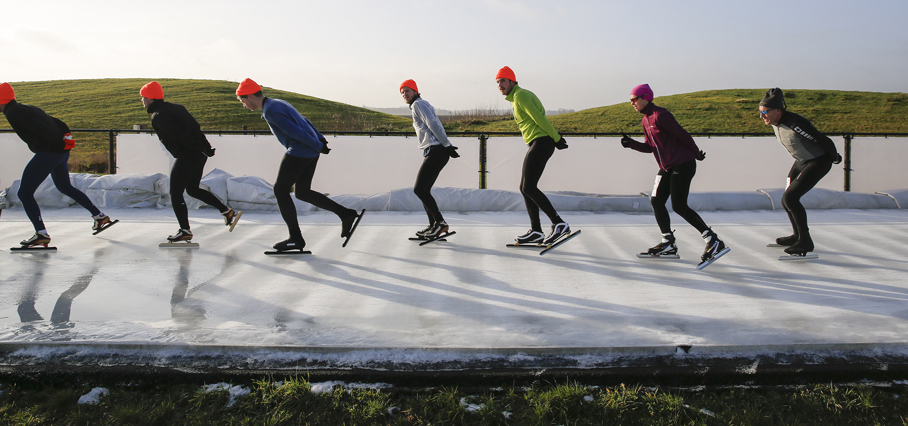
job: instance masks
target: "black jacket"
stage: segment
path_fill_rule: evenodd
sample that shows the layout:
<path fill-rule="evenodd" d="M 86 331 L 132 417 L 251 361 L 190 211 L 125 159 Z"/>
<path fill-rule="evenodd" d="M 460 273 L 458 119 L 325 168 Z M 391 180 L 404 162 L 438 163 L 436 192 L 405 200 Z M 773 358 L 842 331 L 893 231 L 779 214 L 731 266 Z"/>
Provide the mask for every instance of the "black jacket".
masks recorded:
<path fill-rule="evenodd" d="M 11 126 L 17 134 L 28 146 L 31 151 L 35 153 L 41 152 L 60 153 L 67 152 L 64 135 L 70 132 L 68 127 L 64 122 L 49 115 L 39 108 L 12 100 L 4 108 L 3 112 L 6 116 Z"/>
<path fill-rule="evenodd" d="M 200 153 L 213 155 L 212 148 L 206 137 L 202 132 L 199 124 L 183 105 L 166 102 L 162 100 L 154 100 L 149 106 L 147 111 L 152 114 L 152 125 L 161 142 L 174 158 Z"/>

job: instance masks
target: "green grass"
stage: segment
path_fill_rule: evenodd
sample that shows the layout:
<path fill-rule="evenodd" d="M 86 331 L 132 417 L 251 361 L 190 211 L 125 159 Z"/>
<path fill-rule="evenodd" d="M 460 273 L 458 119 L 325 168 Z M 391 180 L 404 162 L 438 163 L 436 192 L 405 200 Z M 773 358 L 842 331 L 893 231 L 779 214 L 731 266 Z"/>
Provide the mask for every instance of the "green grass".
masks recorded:
<path fill-rule="evenodd" d="M 822 132 L 833 133 L 851 132 L 908 133 L 908 94 L 900 93 L 856 92 L 824 90 L 784 90 L 789 110 L 805 116 Z M 771 129 L 762 122 L 757 113 L 759 103 L 766 89 L 727 89 L 704 91 L 660 97 L 653 99 L 655 104 L 669 109 L 685 129 L 692 133 L 761 133 L 772 134 Z M 628 102 L 607 106 L 548 117 L 559 132 L 602 133 L 641 133 L 640 116 Z M 476 120 L 447 124 L 446 129 L 463 131 L 500 131 L 517 132 L 517 126 L 511 118 L 501 118 L 496 120 Z"/>
<path fill-rule="evenodd" d="M 72 128 L 130 129 L 136 124 L 150 124 L 150 118 L 141 105 L 139 89 L 151 79 L 94 79 L 90 80 L 64 80 L 12 83 L 19 101 L 40 107 L 50 114 L 61 119 Z M 235 94 L 237 83 L 225 81 L 211 80 L 159 79 L 165 94 L 165 100 L 184 105 L 196 119 L 204 130 L 242 130 L 244 126 L 252 130 L 269 130 L 260 112 L 253 112 L 243 109 Z M 289 102 L 321 130 L 374 131 L 411 129 L 411 122 L 407 119 L 335 102 L 271 88 L 264 87 L 266 96 L 283 99 Z M 9 128 L 9 124 L 2 120 L 0 127 Z"/>
<path fill-rule="evenodd" d="M 136 124 L 150 124 L 149 116 L 141 106 L 138 90 L 150 79 L 99 79 L 95 80 L 68 80 L 12 83 L 21 102 L 38 106 L 66 122 L 73 128 L 130 129 Z M 908 133 L 908 93 L 891 93 L 784 89 L 789 109 L 805 116 L 821 131 L 827 133 L 860 132 L 887 133 Z M 657 97 L 653 102 L 669 109 L 684 128 L 693 133 L 773 133 L 758 117 L 757 107 L 766 89 L 725 89 Z M 184 105 L 207 130 L 269 130 L 260 113 L 244 110 L 233 94 L 238 83 L 211 80 L 162 79 L 166 100 Z M 289 102 L 323 131 L 412 131 L 411 120 L 331 101 L 265 87 L 266 94 Z M 555 128 L 564 133 L 641 133 L 640 116 L 627 101 L 620 104 L 589 109 L 550 117 Z M 78 145 L 71 157 L 71 172 L 105 172 L 107 168 L 108 135 L 104 133 L 75 133 Z M 480 109 L 474 113 L 444 119 L 444 126 L 450 132 L 518 132 L 516 124 L 510 116 L 499 116 Z M 10 127 L 5 120 L 0 120 L 0 128 Z"/>
<path fill-rule="evenodd" d="M 453 387 L 411 389 L 403 388 L 334 388 L 324 393 L 313 393 L 310 383 L 299 377 L 292 377 L 279 382 L 264 378 L 247 383 L 248 394 L 236 398 L 231 406 L 227 391 L 206 392 L 197 384 L 156 385 L 131 382 L 110 387 L 110 393 L 96 405 L 77 405 L 78 398 L 92 389 L 92 385 L 52 385 L 3 383 L 0 398 L 0 423 L 15 425 L 91 425 L 98 424 L 153 425 L 215 424 L 260 425 L 300 424 L 321 425 L 728 425 L 821 425 L 838 424 L 861 425 L 908 425 L 908 387 L 901 385 L 887 387 L 816 385 L 788 388 L 726 388 L 691 390 L 665 390 L 635 386 L 592 387 L 569 381 L 562 383 L 539 383 L 528 388 L 516 387 L 466 391 Z"/>

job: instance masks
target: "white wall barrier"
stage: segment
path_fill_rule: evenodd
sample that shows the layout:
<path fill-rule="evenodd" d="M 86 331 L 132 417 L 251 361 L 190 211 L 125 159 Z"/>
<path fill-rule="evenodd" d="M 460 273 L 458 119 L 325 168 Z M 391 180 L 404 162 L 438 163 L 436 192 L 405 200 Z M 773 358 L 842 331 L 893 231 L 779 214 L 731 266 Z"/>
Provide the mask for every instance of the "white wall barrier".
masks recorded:
<path fill-rule="evenodd" d="M 568 138 L 570 149 L 555 152 L 539 185 L 561 210 L 649 210 L 648 202 L 639 193 L 650 193 L 657 168 L 653 156 L 622 148 L 617 138 Z M 331 153 L 321 157 L 312 188 L 379 209 L 419 210 L 418 201 L 410 190 L 423 157 L 414 137 L 328 136 Z M 699 162 L 690 205 L 703 210 L 779 208 L 776 199 L 793 161 L 773 137 L 696 138 L 699 146 L 707 152 L 707 160 Z M 471 190 L 478 187 L 478 138 L 451 138 L 462 158 L 452 159 L 435 184 L 439 194 L 453 199 L 439 201 L 445 209 L 460 210 L 523 208 L 518 186 L 526 146 L 519 137 L 491 137 L 488 146 L 489 191 L 481 196 Z M 908 138 L 862 138 L 853 140 L 853 194 L 842 194 L 843 166 L 837 164 L 817 188 L 828 190 L 815 203 L 817 208 L 852 208 L 866 204 L 870 208 L 886 208 L 889 204 L 907 207 L 904 197 L 908 173 L 899 163 L 908 156 Z M 205 171 L 221 170 L 206 177 L 207 185 L 243 208 L 274 208 L 273 194 L 263 195 L 273 181 L 284 150 L 273 136 L 208 135 L 218 154 L 209 160 Z M 173 160 L 153 134 L 125 134 L 117 137 L 118 175 L 95 180 L 81 177 L 86 193 L 105 204 L 116 204 L 116 200 L 105 199 L 111 192 L 158 175 L 151 191 L 156 194 L 141 202 L 130 199 L 128 206 L 169 205 L 167 176 Z M 0 133 L 0 178 L 0 189 L 10 187 L 32 154 L 14 134 Z M 61 194 L 47 195 L 54 206 L 68 201 Z M 15 202 L 16 184 L 7 195 Z M 828 202 L 829 196 L 851 201 Z M 841 151 L 842 138 L 834 138 Z M 626 197 L 606 196 L 602 194 L 622 194 Z M 875 191 L 890 194 L 869 196 Z"/>

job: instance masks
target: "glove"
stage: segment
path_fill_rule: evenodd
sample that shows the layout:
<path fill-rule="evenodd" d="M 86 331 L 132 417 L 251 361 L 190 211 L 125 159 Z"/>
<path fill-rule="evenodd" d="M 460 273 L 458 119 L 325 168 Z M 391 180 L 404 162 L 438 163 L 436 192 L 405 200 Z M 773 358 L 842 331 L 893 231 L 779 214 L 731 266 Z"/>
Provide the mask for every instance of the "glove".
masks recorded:
<path fill-rule="evenodd" d="M 448 151 L 447 152 L 451 158 L 458 158 L 461 156 L 455 151 L 459 148 L 458 147 L 451 145 L 448 146 L 444 148 Z"/>
<path fill-rule="evenodd" d="M 842 162 L 843 160 L 843 156 L 842 158 L 841 154 L 837 154 L 836 159 L 833 160 L 833 164 L 838 164 Z"/>
<path fill-rule="evenodd" d="M 210 147 L 206 150 L 202 152 L 208 157 L 213 157 L 215 154 L 215 148 L 211 147 Z"/>
<path fill-rule="evenodd" d="M 327 141 L 323 141 L 323 146 L 320 151 L 323 154 L 329 154 L 331 150 L 332 149 L 328 148 L 328 144 Z"/>
<path fill-rule="evenodd" d="M 706 157 L 706 155 L 705 151 L 700 150 L 697 158 L 695 158 L 699 161 L 703 161 Z"/>
<path fill-rule="evenodd" d="M 620 141 L 622 145 L 624 148 L 628 148 L 633 140 L 626 134 L 622 134 L 622 137 Z"/>
<path fill-rule="evenodd" d="M 560 150 L 567 149 L 568 147 L 568 145 L 565 140 L 564 137 L 561 137 L 559 141 L 555 143 L 555 147 Z"/>

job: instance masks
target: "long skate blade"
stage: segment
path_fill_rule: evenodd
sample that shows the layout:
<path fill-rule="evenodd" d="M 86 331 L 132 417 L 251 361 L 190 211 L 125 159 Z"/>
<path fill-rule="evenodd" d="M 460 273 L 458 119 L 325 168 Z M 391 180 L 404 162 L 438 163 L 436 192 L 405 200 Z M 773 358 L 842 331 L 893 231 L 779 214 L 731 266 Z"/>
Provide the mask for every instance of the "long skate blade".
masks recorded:
<path fill-rule="evenodd" d="M 789 247 L 787 246 L 774 243 L 769 243 L 771 244 L 767 244 L 766 247 L 778 248 L 785 247 Z"/>
<path fill-rule="evenodd" d="M 407 239 L 411 241 L 424 241 L 428 240 L 425 238 L 415 237 L 411 237 Z M 446 239 L 440 238 L 435 241 L 446 241 Z"/>
<path fill-rule="evenodd" d="M 352 236 L 354 232 L 357 228 L 363 217 L 366 210 L 367 209 L 362 209 L 361 213 L 358 215 L 345 240 L 342 246 L 342 247 L 346 247 L 347 244 Z"/>
<path fill-rule="evenodd" d="M 264 254 L 267 255 L 311 255 L 311 251 L 303 250 L 298 250 L 288 250 L 282 251 L 278 250 L 270 251 L 265 251 Z"/>
<path fill-rule="evenodd" d="M 198 248 L 201 246 L 197 243 L 173 242 L 168 242 L 164 243 L 160 243 L 159 246 L 161 248 Z"/>
<path fill-rule="evenodd" d="M 441 235 L 437 238 L 431 239 L 427 239 L 427 240 L 420 243 L 419 246 L 423 246 L 430 243 L 437 241 L 446 241 L 444 238 L 448 236 L 456 234 L 456 230 L 451 232 L 445 232 L 447 233 Z"/>
<path fill-rule="evenodd" d="M 96 235 L 102 232 L 111 227 L 115 224 L 119 222 L 119 220 L 115 220 L 103 226 L 99 229 L 95 231 L 92 235 Z"/>
<path fill-rule="evenodd" d="M 644 253 L 640 253 L 636 255 L 638 258 L 651 259 L 680 259 L 680 255 L 676 254 L 667 254 L 663 255 Z"/>
<path fill-rule="evenodd" d="M 11 247 L 10 250 L 14 252 L 34 252 L 49 251 L 56 252 L 58 248 L 50 246 L 51 247 Z"/>
<path fill-rule="evenodd" d="M 230 225 L 228 231 L 231 232 L 233 231 L 243 213 L 242 211 L 236 211 L 236 215 L 234 219 Z"/>
<path fill-rule="evenodd" d="M 577 236 L 581 233 L 581 229 L 573 232 L 567 236 L 563 238 L 539 253 L 541 256 L 552 250 L 556 248 Z"/>
<path fill-rule="evenodd" d="M 507 244 L 506 247 L 513 248 L 528 248 L 545 249 L 548 247 L 540 243 L 522 243 L 524 244 L 516 243 L 510 243 L 512 244 Z"/>
<path fill-rule="evenodd" d="M 725 249 L 720 252 L 715 256 L 709 260 L 708 261 L 704 261 L 699 264 L 696 269 L 701 270 L 712 264 L 714 262 L 726 254 L 730 251 L 730 247 L 726 247 Z"/>
<path fill-rule="evenodd" d="M 817 259 L 820 257 L 816 254 L 809 253 L 801 255 L 797 254 L 792 254 L 780 256 L 778 260 L 782 261 L 793 260 L 810 260 Z"/>

